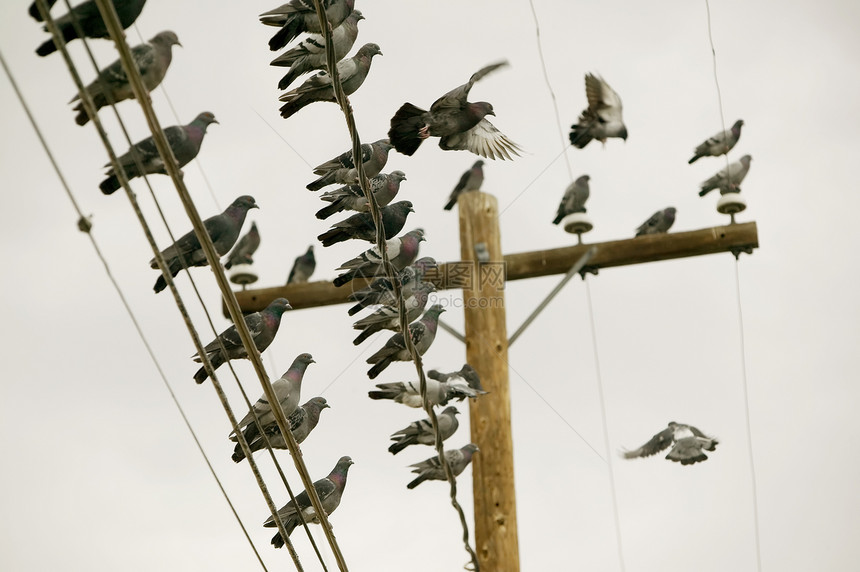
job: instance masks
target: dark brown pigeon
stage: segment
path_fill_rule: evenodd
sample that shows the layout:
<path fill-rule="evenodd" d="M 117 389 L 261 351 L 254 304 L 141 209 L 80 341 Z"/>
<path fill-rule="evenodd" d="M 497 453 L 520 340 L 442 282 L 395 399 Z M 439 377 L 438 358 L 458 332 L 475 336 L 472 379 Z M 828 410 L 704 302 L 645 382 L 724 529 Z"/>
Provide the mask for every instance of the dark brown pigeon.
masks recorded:
<path fill-rule="evenodd" d="M 263 24 L 282 28 L 269 40 L 269 46 L 272 51 L 282 49 L 294 39 L 304 32 L 322 33 L 314 2 L 310 0 L 291 0 L 289 2 L 260 15 L 260 20 Z M 322 5 L 325 11 L 326 17 L 333 29 L 338 27 L 349 15 L 353 11 L 355 0 L 323 0 Z"/>
<path fill-rule="evenodd" d="M 109 33 L 94 0 L 89 0 L 72 8 L 71 12 L 54 20 L 60 34 L 66 43 L 79 38 L 73 22 L 77 20 L 86 38 L 110 38 Z M 136 20 L 142 10 L 146 0 L 112 0 L 122 28 L 126 29 Z M 58 50 L 52 38 L 39 46 L 35 52 L 40 56 L 46 56 Z M 38 21 L 43 21 L 34 1 L 28 12 Z M 56 0 L 46 2 L 50 8 Z M 47 25 L 43 29 L 47 32 Z"/>
<path fill-rule="evenodd" d="M 365 240 L 369 242 L 376 242 L 377 230 L 370 212 L 356 214 L 336 224 L 326 232 L 318 236 L 324 247 L 330 246 L 337 243 L 351 239 Z M 379 210 L 386 240 L 390 239 L 402 230 L 409 213 L 414 211 L 412 203 L 408 201 L 398 201 Z"/>

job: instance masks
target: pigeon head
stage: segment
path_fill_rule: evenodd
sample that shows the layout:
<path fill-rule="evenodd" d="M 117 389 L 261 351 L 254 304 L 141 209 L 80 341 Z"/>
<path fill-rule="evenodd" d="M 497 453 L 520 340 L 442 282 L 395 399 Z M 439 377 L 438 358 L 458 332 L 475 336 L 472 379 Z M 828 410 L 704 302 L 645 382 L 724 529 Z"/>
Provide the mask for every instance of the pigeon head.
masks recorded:
<path fill-rule="evenodd" d="M 306 405 L 312 404 L 319 408 L 319 409 L 330 408 L 328 404 L 326 399 L 322 397 L 315 397 L 310 399 Z"/>
<path fill-rule="evenodd" d="M 587 183 L 590 179 L 590 175 L 581 175 L 576 181 L 577 184 L 583 184 Z"/>
<path fill-rule="evenodd" d="M 375 55 L 383 55 L 382 51 L 378 45 L 373 43 L 366 44 L 359 50 L 358 55 L 370 56 L 371 57 Z"/>
<path fill-rule="evenodd" d="M 742 127 L 744 125 L 744 121 L 741 119 L 740 119 L 736 121 L 733 126 L 732 129 L 738 129 Z"/>
<path fill-rule="evenodd" d="M 357 10 L 353 10 L 350 15 L 350 18 L 356 22 L 365 19 L 361 11 Z"/>
<path fill-rule="evenodd" d="M 378 147 L 384 151 L 387 151 L 393 148 L 393 146 L 388 138 L 384 138 L 386 139 L 381 139 L 372 144 L 377 147 Z"/>
<path fill-rule="evenodd" d="M 301 365 L 305 367 L 312 363 L 316 363 L 311 354 L 307 353 L 302 353 L 296 357 L 293 363 L 293 367 Z"/>
<path fill-rule="evenodd" d="M 429 308 L 424 314 L 424 318 L 433 317 L 438 317 L 442 313 L 446 311 L 444 307 L 440 304 L 435 304 Z"/>
<path fill-rule="evenodd" d="M 405 180 L 407 180 L 405 173 L 399 170 L 395 170 L 389 174 L 389 177 L 395 181 L 395 182 L 399 182 Z"/>
<path fill-rule="evenodd" d="M 479 452 L 480 450 L 477 445 L 473 444 L 474 443 L 470 443 L 461 448 L 461 450 L 466 458 L 470 458 L 475 452 Z"/>
<path fill-rule="evenodd" d="M 160 43 L 164 44 L 168 46 L 177 45 L 181 47 L 183 46 L 179 41 L 177 35 L 172 31 L 163 31 L 158 34 L 149 41 L 152 43 Z"/>
<path fill-rule="evenodd" d="M 417 228 L 407 233 L 407 235 L 417 238 L 419 241 L 425 241 L 424 232 L 423 228 Z"/>
<path fill-rule="evenodd" d="M 479 120 L 484 118 L 486 115 L 490 115 L 495 116 L 492 104 L 485 102 L 477 102 L 475 103 L 469 103 L 469 109 L 471 114 Z"/>
<path fill-rule="evenodd" d="M 291 310 L 292 308 L 286 298 L 277 298 L 270 303 L 266 309 L 270 312 L 279 316 L 286 310 Z"/>
<path fill-rule="evenodd" d="M 234 200 L 231 206 L 237 208 L 243 209 L 246 211 L 255 208 L 259 208 L 255 201 L 253 197 L 249 195 L 243 195 Z"/>
<path fill-rule="evenodd" d="M 626 126 L 622 126 L 620 130 L 619 129 L 618 137 L 622 138 L 622 140 L 626 141 L 628 137 L 628 134 Z"/>
<path fill-rule="evenodd" d="M 202 127 L 204 131 L 209 124 L 214 123 L 218 124 L 219 123 L 216 119 L 213 113 L 209 112 L 201 112 L 195 119 L 192 123 L 196 124 Z"/>
<path fill-rule="evenodd" d="M 449 406 L 440 413 L 444 414 L 457 415 L 459 414 L 459 412 L 457 408 L 453 406 Z"/>

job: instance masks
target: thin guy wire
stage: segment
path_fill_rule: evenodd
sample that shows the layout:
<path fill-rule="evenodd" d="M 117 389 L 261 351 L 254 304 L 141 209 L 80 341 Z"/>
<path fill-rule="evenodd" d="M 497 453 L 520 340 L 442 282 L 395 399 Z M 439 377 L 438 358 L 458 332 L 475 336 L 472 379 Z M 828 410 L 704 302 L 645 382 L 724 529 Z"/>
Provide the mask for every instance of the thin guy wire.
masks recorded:
<path fill-rule="evenodd" d="M 717 95 L 722 131 L 724 135 L 726 132 L 726 127 L 724 115 L 722 99 L 717 70 L 717 61 L 715 47 L 712 34 L 711 18 L 710 11 L 709 1 L 705 0 L 707 19 L 708 36 L 712 57 L 714 79 Z M 731 175 L 729 171 L 729 164 L 728 153 L 725 153 L 726 172 L 729 180 L 729 187 L 731 187 Z"/>

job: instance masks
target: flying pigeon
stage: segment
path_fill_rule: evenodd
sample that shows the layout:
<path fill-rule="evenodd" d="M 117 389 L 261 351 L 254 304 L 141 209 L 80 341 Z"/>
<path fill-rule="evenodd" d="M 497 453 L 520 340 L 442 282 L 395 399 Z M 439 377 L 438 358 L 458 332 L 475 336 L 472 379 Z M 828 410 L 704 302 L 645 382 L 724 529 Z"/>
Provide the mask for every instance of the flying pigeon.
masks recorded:
<path fill-rule="evenodd" d="M 307 80 L 299 87 L 280 96 L 280 101 L 286 102 L 280 109 L 282 118 L 289 118 L 307 105 L 319 101 L 336 102 L 335 92 L 333 86 L 332 77 L 325 71 L 321 71 Z M 371 66 L 373 56 L 382 54 L 381 50 L 377 44 L 369 43 L 361 47 L 354 57 L 337 62 L 337 69 L 342 87 L 345 95 L 352 95 L 364 82 Z"/>
<path fill-rule="evenodd" d="M 557 225 L 568 215 L 579 212 L 586 213 L 585 203 L 589 197 L 590 192 L 589 185 L 590 175 L 583 175 L 579 177 L 567 187 L 558 208 L 553 224 Z"/>
<path fill-rule="evenodd" d="M 342 456 L 328 476 L 314 482 L 313 486 L 327 515 L 331 515 L 339 505 L 346 483 L 349 467 L 354 463 L 349 456 Z M 300 511 L 306 523 L 320 523 L 307 491 L 303 491 L 295 497 L 296 502 L 290 501 L 277 512 L 280 517 L 289 536 L 296 527 L 302 525 L 298 512 Z M 271 543 L 277 548 L 283 547 L 285 542 L 279 531 L 272 539 Z M 271 528 L 277 526 L 271 516 L 262 526 Z"/>
<path fill-rule="evenodd" d="M 212 123 L 219 123 L 211 112 L 202 112 L 190 124 L 183 126 L 172 126 L 165 128 L 163 132 L 180 168 L 195 158 L 198 154 L 208 126 Z M 125 154 L 117 159 L 123 168 L 129 180 L 145 174 L 166 174 L 165 168 L 152 136 L 138 142 Z M 110 168 L 107 172 L 108 177 L 98 185 L 104 194 L 111 194 L 120 188 L 120 183 L 110 162 L 103 167 Z M 139 170 L 137 160 L 144 170 Z"/>
<path fill-rule="evenodd" d="M 301 444 L 308 436 L 318 423 L 322 409 L 330 407 L 324 397 L 315 397 L 296 409 L 288 417 L 290 429 L 297 444 Z M 247 428 L 244 433 L 250 449 L 252 453 L 266 448 L 266 438 L 273 449 L 287 449 L 286 442 L 277 423 L 270 423 L 263 428 L 263 434 L 259 434 L 255 424 Z M 234 462 L 238 463 L 245 458 L 244 452 L 238 443 L 231 458 Z M 238 440 L 233 436 L 231 440 Z"/>
<path fill-rule="evenodd" d="M 159 33 L 148 42 L 131 48 L 131 53 L 144 85 L 149 92 L 155 89 L 163 80 L 172 60 L 172 45 L 182 45 L 173 31 L 165 31 Z M 133 91 L 119 59 L 99 72 L 98 78 L 85 88 L 92 99 L 97 111 L 105 106 L 135 97 Z M 81 101 L 74 109 L 78 113 L 75 120 L 78 125 L 85 125 L 90 119 Z M 69 103 L 80 100 L 78 94 Z"/>
<path fill-rule="evenodd" d="M 636 236 L 653 234 L 666 233 L 673 224 L 675 220 L 676 208 L 669 207 L 653 214 L 650 218 L 637 228 L 636 232 Z"/>
<path fill-rule="evenodd" d="M 369 212 L 369 203 L 359 184 L 353 184 L 340 187 L 332 191 L 328 191 L 321 196 L 321 200 L 332 203 L 316 212 L 316 218 L 323 220 L 338 212 L 345 210 L 360 212 Z M 380 173 L 369 180 L 369 189 L 375 198 L 377 203 L 381 207 L 388 205 L 398 194 L 401 181 L 406 180 L 406 176 L 402 171 L 396 170 L 389 174 Z"/>
<path fill-rule="evenodd" d="M 322 177 L 306 185 L 307 190 L 316 191 L 330 184 L 353 184 L 358 183 L 358 174 L 351 149 L 330 160 L 315 167 L 313 173 Z M 365 176 L 369 178 L 374 177 L 381 172 L 387 162 L 389 151 L 392 147 L 388 139 L 381 139 L 373 143 L 361 145 L 361 158 L 364 169 Z"/>
<path fill-rule="evenodd" d="M 258 351 L 263 352 L 272 342 L 280 326 L 282 313 L 293 308 L 285 298 L 276 298 L 264 310 L 247 315 L 244 319 Z M 225 330 L 204 348 L 214 370 L 224 364 L 227 360 L 247 358 L 247 354 L 240 337 L 234 324 Z M 203 366 L 194 375 L 195 381 L 199 384 L 207 380 L 208 374 Z M 196 362 L 202 362 L 200 356 L 196 354 L 191 358 Z"/>
<path fill-rule="evenodd" d="M 673 445 L 666 458 L 674 462 L 680 462 L 683 466 L 706 460 L 708 458 L 703 451 L 714 451 L 718 442 L 717 438 L 709 437 L 693 426 L 681 424 L 671 421 L 667 428 L 653 436 L 648 442 L 636 450 L 623 452 L 623 457 L 628 459 L 651 456 Z"/>
<path fill-rule="evenodd" d="M 422 483 L 427 480 L 446 480 L 445 473 L 437 455 L 421 462 L 410 465 L 410 467 L 414 467 L 412 472 L 419 475 L 407 485 L 407 489 L 413 489 Z M 474 443 L 470 443 L 459 449 L 448 450 L 444 452 L 445 458 L 452 471 L 455 476 L 460 475 L 470 463 L 474 453 L 480 451 Z"/>
<path fill-rule="evenodd" d="M 463 173 L 459 181 L 453 190 L 446 205 L 443 210 L 451 210 L 457 201 L 461 193 L 479 190 L 484 180 L 484 175 L 482 167 L 484 163 L 482 160 L 477 160 L 470 169 Z"/>
<path fill-rule="evenodd" d="M 368 371 L 368 377 L 373 380 L 394 361 L 411 361 L 412 357 L 406 346 L 403 332 L 393 334 L 383 347 L 367 359 L 366 363 L 375 365 Z M 446 310 L 439 304 L 433 304 L 424 314 L 421 319 L 410 324 L 408 332 L 418 354 L 423 356 L 434 341 L 437 330 L 439 315 Z"/>
<path fill-rule="evenodd" d="M 263 24 L 282 28 L 269 40 L 269 46 L 272 51 L 276 51 L 284 47 L 303 32 L 322 33 L 314 2 L 310 0 L 292 0 L 288 3 L 260 15 L 260 20 Z M 322 3 L 324 7 L 327 20 L 333 29 L 337 28 L 349 15 L 353 11 L 355 0 L 324 0 Z"/>
<path fill-rule="evenodd" d="M 287 282 L 288 284 L 297 283 L 306 283 L 315 270 L 316 262 L 313 250 L 313 245 L 310 245 L 304 254 L 296 258 L 293 266 L 290 272 Z"/>
<path fill-rule="evenodd" d="M 228 252 L 236 242 L 240 231 L 249 209 L 259 208 L 252 196 L 244 195 L 234 200 L 223 213 L 207 218 L 203 223 L 208 235 L 213 242 L 216 252 L 222 256 Z M 193 230 L 179 238 L 173 245 L 161 251 L 172 277 L 176 276 L 180 270 L 194 266 L 205 266 L 209 264 L 197 236 Z M 165 289 L 167 285 L 165 277 L 160 275 L 153 289 L 157 293 Z M 154 257 L 150 262 L 150 268 L 158 269 L 157 261 Z"/>
<path fill-rule="evenodd" d="M 388 449 L 394 456 L 407 447 L 414 444 L 435 445 L 435 436 L 430 418 L 426 418 L 415 422 L 391 435 L 391 440 L 395 441 Z M 442 440 L 446 440 L 454 434 L 460 425 L 456 417 L 460 412 L 453 406 L 449 406 L 437 416 L 438 429 Z"/>
<path fill-rule="evenodd" d="M 351 239 L 357 239 L 375 243 L 377 236 L 377 230 L 370 212 L 356 214 L 344 220 L 334 224 L 331 229 L 317 237 L 325 247 Z M 401 231 L 410 212 L 414 212 L 413 206 L 410 201 L 399 201 L 380 209 L 381 220 L 386 240 L 391 238 Z"/>
<path fill-rule="evenodd" d="M 468 380 L 469 385 L 456 382 L 454 378 L 449 381 L 441 381 L 430 378 L 426 379 L 426 393 L 428 401 L 432 406 L 445 405 L 451 400 L 457 400 L 461 401 L 467 398 L 475 398 L 487 392 L 480 388 L 480 384 L 473 386 L 478 377 Z M 420 391 L 420 381 L 411 381 L 409 382 L 401 382 L 377 384 L 377 390 L 368 391 L 369 398 L 376 400 L 389 399 L 412 408 L 419 408 L 423 407 Z"/>
<path fill-rule="evenodd" d="M 698 196 L 704 196 L 714 189 L 719 189 L 721 195 L 733 192 L 740 192 L 740 184 L 744 179 L 750 169 L 751 156 L 747 154 L 741 157 L 738 162 L 733 162 L 713 176 L 701 184 L 701 189 Z"/>
<path fill-rule="evenodd" d="M 372 247 L 356 257 L 342 264 L 337 270 L 348 270 L 333 280 L 335 286 L 339 287 L 358 277 L 370 278 L 384 273 L 383 259 L 378 247 Z M 400 237 L 393 238 L 386 241 L 386 250 L 391 264 L 397 272 L 414 262 L 418 255 L 420 242 L 425 241 L 423 229 L 419 228 L 411 231 Z"/>
<path fill-rule="evenodd" d="M 497 129 L 486 119 L 485 115 L 495 115 L 492 105 L 486 102 L 471 103 L 466 100 L 474 83 L 498 68 L 507 65 L 506 60 L 485 67 L 473 74 L 467 83 L 452 90 L 435 101 L 428 112 L 410 103 L 403 104 L 390 121 L 389 138 L 397 151 L 409 156 L 414 154 L 424 139 L 431 136 L 440 137 L 439 147 L 445 150 L 466 150 L 489 159 L 512 159 L 511 154 L 519 156 L 520 147 Z"/>
<path fill-rule="evenodd" d="M 252 223 L 251 227 L 248 233 L 241 237 L 236 244 L 235 248 L 231 251 L 224 266 L 226 269 L 230 269 L 233 265 L 248 264 L 253 264 L 253 256 L 260 244 L 260 236 L 256 223 Z"/>
<path fill-rule="evenodd" d="M 370 315 L 355 322 L 353 328 L 363 330 L 353 341 L 353 345 L 358 345 L 375 333 L 384 329 L 396 331 L 400 331 L 400 318 L 399 305 L 387 305 L 381 307 Z M 436 290 L 435 286 L 429 282 L 422 282 L 412 290 L 411 295 L 404 299 L 407 323 L 414 321 L 423 313 L 428 301 L 430 293 Z"/>
<path fill-rule="evenodd" d="M 71 12 L 54 20 L 60 34 L 66 43 L 79 38 L 74 25 L 76 19 L 86 38 L 110 38 L 109 33 L 94 0 L 89 0 L 74 7 Z M 128 28 L 137 18 L 142 10 L 146 0 L 112 0 L 121 25 L 123 29 Z M 49 39 L 38 47 L 36 51 L 39 56 L 46 56 L 58 50 L 53 39 Z M 38 21 L 43 21 L 34 1 L 28 12 Z M 47 3 L 49 8 L 54 4 L 56 0 Z M 42 28 L 47 32 L 47 25 Z"/>
<path fill-rule="evenodd" d="M 605 144 L 607 137 L 617 137 L 626 141 L 628 134 L 622 118 L 622 102 L 617 93 L 600 77 L 587 72 L 585 76 L 585 83 L 588 106 L 580 115 L 577 123 L 572 125 L 569 137 L 572 145 L 578 148 L 584 148 L 593 138 Z"/>
<path fill-rule="evenodd" d="M 308 36 L 297 45 L 276 58 L 269 65 L 290 68 L 288 73 L 281 79 L 278 85 L 278 89 L 285 89 L 299 76 L 315 70 L 326 69 L 327 65 L 327 60 L 324 36 L 320 34 L 313 34 Z M 357 22 L 365 18 L 359 10 L 353 10 L 347 18 L 333 30 L 332 39 L 335 55 L 335 61 L 341 61 L 351 49 L 357 38 L 358 31 Z"/>
<path fill-rule="evenodd" d="M 365 288 L 352 292 L 349 296 L 349 300 L 359 302 L 348 310 L 350 317 L 365 308 L 375 304 L 388 305 L 395 305 L 398 301 L 394 296 L 394 288 L 387 277 L 378 277 Z M 431 257 L 423 257 L 399 273 L 398 277 L 401 287 L 401 294 L 405 299 L 412 295 L 413 291 L 423 280 L 426 274 L 437 269 L 437 262 Z"/>
<path fill-rule="evenodd" d="M 741 129 L 744 124 L 744 120 L 737 120 L 733 125 L 729 131 L 723 131 L 711 137 L 696 147 L 694 156 L 687 163 L 692 164 L 702 157 L 709 156 L 716 157 L 726 154 L 735 146 L 739 139 L 741 134 Z"/>

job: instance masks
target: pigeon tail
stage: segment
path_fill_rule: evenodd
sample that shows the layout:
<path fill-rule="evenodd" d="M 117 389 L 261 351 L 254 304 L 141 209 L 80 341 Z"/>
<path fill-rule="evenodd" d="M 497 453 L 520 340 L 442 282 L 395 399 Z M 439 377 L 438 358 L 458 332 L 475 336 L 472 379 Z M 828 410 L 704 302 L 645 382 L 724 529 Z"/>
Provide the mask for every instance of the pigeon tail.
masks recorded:
<path fill-rule="evenodd" d="M 344 242 L 350 238 L 349 234 L 342 229 L 336 227 L 318 236 L 319 239 L 324 247 L 331 246 L 340 242 Z"/>
<path fill-rule="evenodd" d="M 403 104 L 392 118 L 390 124 L 391 125 L 388 135 L 391 143 L 397 151 L 408 156 L 413 155 L 423 141 L 419 131 L 426 125 L 422 118 L 426 111 L 408 102 Z"/>
<path fill-rule="evenodd" d="M 411 490 L 412 489 L 413 489 L 422 483 L 426 480 L 427 480 L 427 477 L 423 475 L 420 475 L 408 484 L 407 483 L 407 488 Z"/>
<path fill-rule="evenodd" d="M 457 203 L 457 201 L 459 197 L 452 197 L 449 201 L 444 207 L 444 210 L 449 211 L 453 209 L 453 208 Z"/>
<path fill-rule="evenodd" d="M 278 88 L 284 90 L 296 80 L 303 72 L 298 71 L 291 68 L 287 74 L 280 80 L 278 84 Z"/>
<path fill-rule="evenodd" d="M 110 195 L 116 191 L 121 187 L 119 180 L 115 174 L 111 175 L 101 182 L 99 186 L 100 190 L 106 195 Z"/>
<path fill-rule="evenodd" d="M 213 371 L 220 367 L 224 362 L 224 360 L 220 352 L 210 356 L 210 361 Z M 201 367 L 194 375 L 194 379 L 197 384 L 201 384 L 210 376 L 206 371 L 205 367 Z"/>
<path fill-rule="evenodd" d="M 688 161 L 688 164 L 692 164 L 702 157 L 702 155 L 696 154 Z"/>
<path fill-rule="evenodd" d="M 587 126 L 577 124 L 572 125 L 569 137 L 571 144 L 577 148 L 581 149 L 585 147 L 593 138 Z"/>
<path fill-rule="evenodd" d="M 317 212 L 315 216 L 320 220 L 324 220 L 333 215 L 343 210 L 341 205 L 341 201 L 336 201 L 331 204 L 321 209 Z"/>
<path fill-rule="evenodd" d="M 176 277 L 181 269 L 181 264 L 178 258 L 168 261 L 168 269 L 172 277 Z M 153 289 L 156 294 L 162 291 L 167 287 L 167 283 L 165 278 L 163 274 L 158 277 Z"/>
<path fill-rule="evenodd" d="M 413 443 L 405 442 L 399 442 L 391 445 L 388 450 L 394 455 L 395 455 L 403 450 L 407 447 Z"/>
<path fill-rule="evenodd" d="M 368 371 L 368 376 L 370 380 L 374 379 L 383 371 L 388 367 L 392 361 L 392 356 L 387 356 L 377 363 Z"/>
<path fill-rule="evenodd" d="M 237 445 L 234 450 L 234 452 L 231 458 L 235 463 L 239 463 L 245 458 L 244 453 L 241 448 L 241 446 Z"/>
<path fill-rule="evenodd" d="M 372 335 L 379 331 L 381 329 L 373 326 L 369 326 L 359 334 L 353 341 L 353 345 L 359 345 Z"/>
<path fill-rule="evenodd" d="M 287 20 L 283 27 L 269 40 L 269 46 L 271 51 L 276 51 L 283 48 L 299 35 L 302 31 L 299 27 L 301 20 L 298 16 Z"/>
<path fill-rule="evenodd" d="M 333 184 L 336 176 L 334 171 L 325 174 L 316 180 L 308 184 L 306 188 L 311 191 L 317 191 L 328 185 Z"/>
<path fill-rule="evenodd" d="M 340 287 L 352 281 L 356 277 L 357 273 L 354 269 L 343 274 L 338 276 L 333 280 L 333 284 L 337 287 Z"/>

